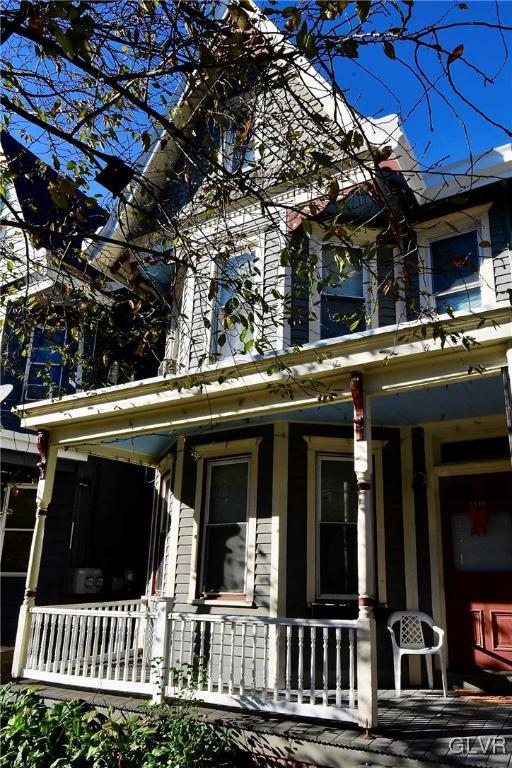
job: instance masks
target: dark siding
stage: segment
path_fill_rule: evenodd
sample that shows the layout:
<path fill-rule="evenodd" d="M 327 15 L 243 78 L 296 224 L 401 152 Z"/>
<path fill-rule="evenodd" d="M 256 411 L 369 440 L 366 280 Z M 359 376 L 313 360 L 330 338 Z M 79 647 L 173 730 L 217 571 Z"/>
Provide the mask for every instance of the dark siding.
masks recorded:
<path fill-rule="evenodd" d="M 504 198 L 492 206 L 489 212 L 489 219 L 494 269 L 494 275 L 496 291 L 496 299 L 500 301 L 509 299 L 508 290 L 512 288 L 511 257 L 510 248 L 511 242 L 511 207 L 508 199 Z"/>
<path fill-rule="evenodd" d="M 420 300 L 419 275 L 423 259 L 423 255 L 418 253 L 416 245 L 414 232 L 405 238 L 404 249 L 406 255 L 403 258 L 403 270 L 405 279 L 404 292 L 404 296 L 406 304 L 406 320 L 412 320 L 416 319 L 420 311 Z"/>
<path fill-rule="evenodd" d="M 404 537 L 402 500 L 401 457 L 399 431 L 395 430 L 392 438 L 383 449 L 384 499 L 384 504 L 386 519 L 385 533 L 386 537 L 386 574 L 388 607 L 390 611 L 401 609 L 406 605 L 405 586 L 404 553 Z"/>
<path fill-rule="evenodd" d="M 394 282 L 394 271 L 393 246 L 380 245 L 377 254 L 378 303 L 378 321 L 379 327 L 384 326 L 396 324 L 396 292 L 393 288 Z"/>

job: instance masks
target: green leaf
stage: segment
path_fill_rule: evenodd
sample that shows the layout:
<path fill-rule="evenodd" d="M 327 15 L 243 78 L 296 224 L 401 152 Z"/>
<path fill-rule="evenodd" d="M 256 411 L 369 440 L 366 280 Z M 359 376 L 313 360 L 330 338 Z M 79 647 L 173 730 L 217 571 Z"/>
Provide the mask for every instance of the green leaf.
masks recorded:
<path fill-rule="evenodd" d="M 383 44 L 384 49 L 384 53 L 391 59 L 395 60 L 396 58 L 396 54 L 394 44 L 387 40 L 385 40 Z"/>
<path fill-rule="evenodd" d="M 356 0 L 356 11 L 358 16 L 361 23 L 364 23 L 369 15 L 371 4 L 370 0 Z"/>
<path fill-rule="evenodd" d="M 358 44 L 356 40 L 352 39 L 348 39 L 341 42 L 340 48 L 340 52 L 343 56 L 354 59 L 358 57 Z"/>
<path fill-rule="evenodd" d="M 144 130 L 141 135 L 141 138 L 143 146 L 145 151 L 148 151 L 151 145 L 151 138 L 148 132 Z"/>

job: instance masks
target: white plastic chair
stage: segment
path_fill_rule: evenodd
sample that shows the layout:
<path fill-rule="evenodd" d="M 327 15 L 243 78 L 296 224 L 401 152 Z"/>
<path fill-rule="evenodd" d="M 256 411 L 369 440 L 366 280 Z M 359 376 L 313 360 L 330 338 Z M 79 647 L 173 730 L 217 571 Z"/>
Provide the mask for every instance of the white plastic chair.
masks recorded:
<path fill-rule="evenodd" d="M 432 618 L 428 614 L 417 611 L 396 611 L 389 616 L 387 626 L 391 635 L 393 651 L 395 686 L 396 697 L 401 697 L 401 661 L 403 655 L 423 655 L 425 659 L 429 688 L 433 690 L 433 674 L 432 655 L 439 655 L 444 698 L 447 696 L 447 685 L 446 666 L 443 649 L 444 637 L 444 630 L 435 625 Z M 438 639 L 437 644 L 430 647 L 425 644 L 423 629 L 423 623 L 429 626 Z M 394 625 L 400 622 L 398 643 L 395 634 Z"/>

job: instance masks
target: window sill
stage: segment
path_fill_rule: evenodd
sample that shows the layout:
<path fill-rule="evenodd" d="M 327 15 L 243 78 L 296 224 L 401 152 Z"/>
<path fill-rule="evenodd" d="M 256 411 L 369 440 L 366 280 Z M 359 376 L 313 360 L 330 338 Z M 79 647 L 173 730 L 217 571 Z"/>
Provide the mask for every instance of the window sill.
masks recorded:
<path fill-rule="evenodd" d="M 233 600 L 222 598 L 215 599 L 201 598 L 197 598 L 191 601 L 191 605 L 203 605 L 227 607 L 236 607 L 255 608 L 256 606 L 252 600 L 247 600 L 241 599 L 237 600 Z"/>

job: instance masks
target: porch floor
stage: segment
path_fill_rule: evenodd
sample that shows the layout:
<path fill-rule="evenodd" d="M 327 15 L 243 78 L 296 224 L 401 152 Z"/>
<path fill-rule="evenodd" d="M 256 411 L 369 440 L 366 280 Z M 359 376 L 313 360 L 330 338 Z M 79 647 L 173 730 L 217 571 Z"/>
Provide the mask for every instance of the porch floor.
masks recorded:
<path fill-rule="evenodd" d="M 353 726 L 250 712 L 201 706 L 201 714 L 209 720 L 233 728 L 241 744 L 250 745 L 251 750 L 268 755 L 269 766 L 285 760 L 330 768 L 351 768 L 357 766 L 385 766 L 397 768 L 420 768 L 434 764 L 452 766 L 482 766 L 486 768 L 512 768 L 512 697 L 473 694 L 465 691 L 451 694 L 444 700 L 440 691 L 420 690 L 405 690 L 401 699 L 394 698 L 394 691 L 379 690 L 379 725 L 369 737 Z M 122 695 L 104 694 L 23 681 L 13 687 L 19 689 L 34 685 L 47 702 L 79 698 L 101 708 L 113 708 L 121 713 L 136 711 L 144 699 Z"/>

